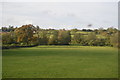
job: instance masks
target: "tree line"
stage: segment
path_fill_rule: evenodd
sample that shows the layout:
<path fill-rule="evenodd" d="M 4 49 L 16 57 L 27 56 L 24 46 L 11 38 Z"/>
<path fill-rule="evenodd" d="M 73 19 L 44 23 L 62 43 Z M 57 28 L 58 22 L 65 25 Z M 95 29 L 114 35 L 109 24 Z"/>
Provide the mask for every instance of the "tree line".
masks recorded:
<path fill-rule="evenodd" d="M 89 46 L 107 46 L 120 47 L 119 44 L 120 41 L 119 36 L 120 31 L 115 28 L 109 27 L 111 28 L 105 29 L 101 28 L 92 30 L 90 29 L 81 29 L 83 30 L 75 29 L 68 30 L 62 29 L 57 30 L 53 29 L 42 29 L 38 26 L 35 26 L 31 24 L 27 25 L 23 25 L 20 27 L 8 26 L 10 27 L 2 27 L 2 42 L 3 46 L 1 47 L 6 48 L 17 47 L 28 46 L 26 47 L 30 46 L 45 45 L 72 45 Z"/>

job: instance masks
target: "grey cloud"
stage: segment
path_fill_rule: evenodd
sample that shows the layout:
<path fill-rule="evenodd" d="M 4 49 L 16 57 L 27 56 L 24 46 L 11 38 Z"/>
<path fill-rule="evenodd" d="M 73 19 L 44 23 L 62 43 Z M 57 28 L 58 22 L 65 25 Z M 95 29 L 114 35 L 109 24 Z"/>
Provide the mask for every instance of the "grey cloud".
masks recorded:
<path fill-rule="evenodd" d="M 109 25 L 117 27 L 117 3 L 97 3 L 68 3 L 39 3 L 41 2 L 35 3 L 34 2 L 28 3 L 18 3 L 12 2 L 14 3 L 5 3 L 3 8 L 4 10 L 2 13 L 4 14 L 3 19 L 3 26 L 6 26 L 10 24 L 15 26 L 22 25 L 28 23 L 32 23 L 35 25 L 39 25 L 44 28 L 48 28 L 51 26 L 54 28 L 83 28 L 83 26 L 85 26 L 89 24 L 93 24 L 94 26 L 94 27 L 98 28 L 100 26 L 107 28 Z"/>

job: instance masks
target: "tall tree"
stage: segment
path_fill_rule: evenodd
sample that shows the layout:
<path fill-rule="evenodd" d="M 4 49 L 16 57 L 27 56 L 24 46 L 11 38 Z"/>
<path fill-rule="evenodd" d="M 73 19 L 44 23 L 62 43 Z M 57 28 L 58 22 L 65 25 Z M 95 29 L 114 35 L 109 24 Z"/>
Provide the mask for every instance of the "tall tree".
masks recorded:
<path fill-rule="evenodd" d="M 76 44 L 80 44 L 82 42 L 83 38 L 83 36 L 79 33 L 75 33 L 75 34 L 72 39 L 72 42 Z"/>
<path fill-rule="evenodd" d="M 120 32 L 116 32 L 118 33 L 113 34 L 110 39 L 110 44 L 111 42 L 112 46 L 116 47 L 120 47 L 120 39 L 119 35 L 120 37 Z"/>
<path fill-rule="evenodd" d="M 88 44 L 88 45 L 93 46 L 95 41 L 97 38 L 95 34 L 96 33 L 89 33 L 87 38 Z"/>
<path fill-rule="evenodd" d="M 12 34 L 14 33 L 8 32 L 4 32 L 6 33 L 2 33 L 2 43 L 5 44 L 11 44 L 16 43 L 15 39 L 15 35 Z"/>
<path fill-rule="evenodd" d="M 48 39 L 47 32 L 48 31 L 42 30 L 39 32 L 40 36 L 39 44 L 42 44 L 46 45 L 48 43 Z"/>
<path fill-rule="evenodd" d="M 28 44 L 29 42 L 32 38 L 34 33 L 35 33 L 34 26 L 30 24 L 28 25 L 24 25 L 21 27 L 16 29 L 15 32 L 17 36 L 17 42 L 19 42 L 23 43 Z"/>
<path fill-rule="evenodd" d="M 69 31 L 63 30 L 59 30 L 58 37 L 58 44 L 63 45 L 68 45 L 69 44 L 71 40 L 71 36 Z"/>
<path fill-rule="evenodd" d="M 48 44 L 52 45 L 50 44 L 55 45 L 56 45 L 58 40 L 58 32 L 59 31 L 55 30 L 53 31 L 52 32 L 52 33 L 49 37 Z"/>

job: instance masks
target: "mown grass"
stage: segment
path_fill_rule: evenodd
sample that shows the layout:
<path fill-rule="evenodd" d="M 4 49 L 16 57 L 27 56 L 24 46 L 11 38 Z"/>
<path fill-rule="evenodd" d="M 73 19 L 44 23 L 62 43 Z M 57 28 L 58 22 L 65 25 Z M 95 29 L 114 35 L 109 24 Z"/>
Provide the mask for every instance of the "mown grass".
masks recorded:
<path fill-rule="evenodd" d="M 118 60 L 118 50 L 114 48 L 110 47 L 90 47 L 84 46 L 86 47 L 80 46 L 39 46 L 37 47 L 25 48 L 11 49 L 3 50 L 3 78 L 117 78 L 118 74 L 118 70 L 117 66 Z"/>

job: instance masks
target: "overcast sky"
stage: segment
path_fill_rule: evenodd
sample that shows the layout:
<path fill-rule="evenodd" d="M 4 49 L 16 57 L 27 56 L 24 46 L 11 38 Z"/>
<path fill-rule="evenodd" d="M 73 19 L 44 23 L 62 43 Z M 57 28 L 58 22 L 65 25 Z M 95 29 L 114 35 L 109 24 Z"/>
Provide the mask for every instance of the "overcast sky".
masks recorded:
<path fill-rule="evenodd" d="M 4 6 L 2 6 L 2 25 L 5 26 L 11 25 L 16 26 L 20 26 L 24 24 L 29 24 L 38 25 L 42 28 L 51 28 L 58 29 L 63 28 L 68 29 L 77 28 L 81 29 L 85 28 L 89 28 L 93 29 L 101 27 L 105 28 L 112 27 L 118 27 L 118 7 L 117 2 L 9 2 L 0 3 Z M 92 26 L 90 27 L 86 26 L 90 24 L 92 24 Z"/>

